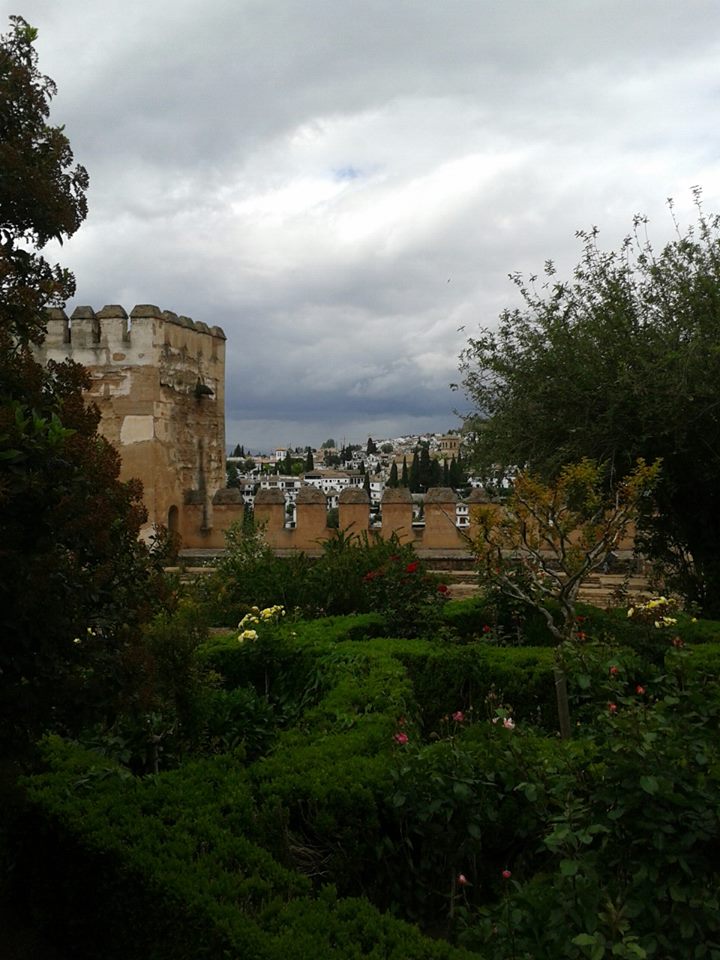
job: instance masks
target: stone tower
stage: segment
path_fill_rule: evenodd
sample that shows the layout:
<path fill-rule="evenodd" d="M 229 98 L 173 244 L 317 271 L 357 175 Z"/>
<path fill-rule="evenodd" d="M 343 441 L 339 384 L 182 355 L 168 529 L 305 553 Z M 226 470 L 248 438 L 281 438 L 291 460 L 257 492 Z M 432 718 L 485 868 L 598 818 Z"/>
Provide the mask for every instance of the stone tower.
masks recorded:
<path fill-rule="evenodd" d="M 46 339 L 36 353 L 40 362 L 70 358 L 88 368 L 92 382 L 87 398 L 98 406 L 101 414 L 100 432 L 118 449 L 122 459 L 121 477 L 141 479 L 149 518 L 143 534 L 149 536 L 155 523 L 163 524 L 181 535 L 183 547 L 206 546 L 212 538 L 212 498 L 225 484 L 224 364 L 226 339 L 222 329 L 148 305 L 135 306 L 129 316 L 122 306 L 112 305 L 95 312 L 90 306 L 77 307 L 69 319 L 63 310 L 50 309 Z"/>

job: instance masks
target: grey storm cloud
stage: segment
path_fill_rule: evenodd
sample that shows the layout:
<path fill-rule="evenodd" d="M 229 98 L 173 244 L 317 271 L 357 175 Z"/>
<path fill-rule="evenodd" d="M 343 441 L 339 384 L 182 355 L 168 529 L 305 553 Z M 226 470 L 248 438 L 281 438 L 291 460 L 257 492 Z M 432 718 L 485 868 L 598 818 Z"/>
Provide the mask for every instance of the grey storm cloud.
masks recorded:
<path fill-rule="evenodd" d="M 51 120 L 65 125 L 77 158 L 90 172 L 89 218 L 75 237 L 51 253 L 76 272 L 79 304 L 150 302 L 224 327 L 227 334 L 227 440 L 257 450 L 279 444 L 318 444 L 329 435 L 353 439 L 455 427 L 457 357 L 467 337 L 516 300 L 508 272 L 539 273 L 548 257 L 566 274 L 580 255 L 574 231 L 597 224 L 602 244 L 618 246 L 637 212 L 649 214 L 652 238 L 661 244 L 674 230 L 664 202 L 673 195 L 679 219 L 692 217 L 690 189 L 699 183 L 708 209 L 718 209 L 720 170 L 716 106 L 720 84 L 720 7 L 714 2 L 586 0 L 392 0 L 212 0 L 201 6 L 189 0 L 24 1 L 23 16 L 39 28 L 40 67 L 59 83 Z"/>

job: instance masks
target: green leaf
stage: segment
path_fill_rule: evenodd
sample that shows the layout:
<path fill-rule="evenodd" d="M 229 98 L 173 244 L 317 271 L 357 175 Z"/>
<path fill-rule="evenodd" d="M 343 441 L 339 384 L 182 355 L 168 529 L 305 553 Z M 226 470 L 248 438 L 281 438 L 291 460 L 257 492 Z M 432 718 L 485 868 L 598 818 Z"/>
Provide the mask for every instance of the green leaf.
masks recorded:
<path fill-rule="evenodd" d="M 594 946 L 597 942 L 595 936 L 586 933 L 582 933 L 572 938 L 572 943 L 578 946 Z"/>
<path fill-rule="evenodd" d="M 580 865 L 578 860 L 563 859 L 560 863 L 560 872 L 562 876 L 571 877 L 577 875 Z"/>
<path fill-rule="evenodd" d="M 640 778 L 640 786 L 647 794 L 653 795 L 657 793 L 659 785 L 657 779 L 653 776 L 644 776 Z"/>

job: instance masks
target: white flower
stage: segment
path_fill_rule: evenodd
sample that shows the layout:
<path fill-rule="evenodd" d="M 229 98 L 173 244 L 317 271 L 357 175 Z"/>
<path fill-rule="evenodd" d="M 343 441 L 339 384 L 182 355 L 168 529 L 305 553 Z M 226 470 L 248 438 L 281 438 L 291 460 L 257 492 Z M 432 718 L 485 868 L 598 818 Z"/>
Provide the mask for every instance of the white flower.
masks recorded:
<path fill-rule="evenodd" d="M 257 632 L 253 630 L 248 629 L 239 634 L 238 639 L 241 643 L 247 640 L 256 640 L 258 636 Z"/>
<path fill-rule="evenodd" d="M 515 729 L 515 722 L 510 717 L 506 717 L 503 721 L 503 728 L 511 730 Z"/>

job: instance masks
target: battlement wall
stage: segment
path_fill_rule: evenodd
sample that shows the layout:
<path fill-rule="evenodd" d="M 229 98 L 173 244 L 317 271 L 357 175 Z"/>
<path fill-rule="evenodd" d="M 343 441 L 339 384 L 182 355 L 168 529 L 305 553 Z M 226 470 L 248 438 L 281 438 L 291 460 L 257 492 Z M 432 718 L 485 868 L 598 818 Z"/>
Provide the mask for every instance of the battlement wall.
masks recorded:
<path fill-rule="evenodd" d="M 431 488 L 425 498 L 425 525 L 414 524 L 411 495 L 404 489 L 386 489 L 381 502 L 382 520 L 380 525 L 371 526 L 369 497 L 361 490 L 345 490 L 339 497 L 339 528 L 357 535 L 372 531 L 387 539 L 395 536 L 402 542 L 414 544 L 417 548 L 443 550 L 467 550 L 467 537 L 477 532 L 471 508 L 468 527 L 459 528 L 456 521 L 457 495 L 448 488 Z M 259 491 L 255 499 L 255 520 L 262 525 L 264 537 L 274 550 L 294 550 L 312 553 L 320 552 L 322 541 L 333 538 L 338 532 L 327 526 L 327 499 L 324 493 L 314 488 L 301 488 L 308 496 L 297 498 L 295 526 L 288 526 L 285 500 L 282 491 L 269 489 Z M 224 548 L 225 534 L 232 524 L 243 519 L 244 507 L 241 491 L 225 489 L 215 495 L 213 505 L 213 528 L 206 543 L 207 547 Z M 478 504 L 478 499 L 471 496 L 467 503 L 471 507 Z M 195 507 L 195 523 L 200 521 L 199 508 Z"/>
<path fill-rule="evenodd" d="M 210 359 L 224 350 L 225 334 L 219 326 L 213 326 L 148 304 L 135 306 L 129 314 L 122 305 L 107 305 L 97 312 L 90 306 L 77 306 L 69 318 L 63 309 L 53 308 L 48 311 L 46 339 L 38 351 L 39 360 L 55 359 L 60 353 L 63 357 L 70 357 L 87 366 L 119 364 L 147 365 L 158 361 L 165 345 Z"/>

